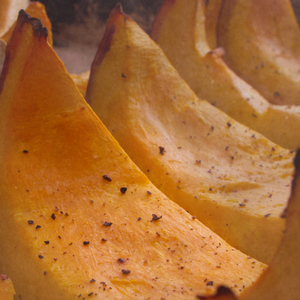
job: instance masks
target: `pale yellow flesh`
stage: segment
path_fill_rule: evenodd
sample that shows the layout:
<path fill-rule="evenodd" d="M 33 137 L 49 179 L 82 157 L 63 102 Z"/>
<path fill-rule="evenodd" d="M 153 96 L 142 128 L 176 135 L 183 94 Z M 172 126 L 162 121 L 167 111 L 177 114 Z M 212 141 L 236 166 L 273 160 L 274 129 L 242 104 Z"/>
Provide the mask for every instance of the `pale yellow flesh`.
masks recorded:
<path fill-rule="evenodd" d="M 262 94 L 266 99 L 272 103 L 282 105 L 299 105 L 300 103 L 300 31 L 290 0 L 255 0 L 251 1 L 237 0 L 223 0 L 221 11 L 219 16 L 217 36 L 218 46 L 223 47 L 225 51 L 224 59 L 233 70 Z"/>
<path fill-rule="evenodd" d="M 280 300 L 284 299 L 293 300 L 298 300 L 300 297 L 299 283 L 300 279 L 299 271 L 300 265 L 298 250 L 300 246 L 300 236 L 299 232 L 300 220 L 299 216 L 300 212 L 300 152 L 298 152 L 295 160 L 296 174 L 294 179 L 291 197 L 286 211 L 284 215 L 287 219 L 287 222 L 284 237 L 278 250 L 267 269 L 253 285 L 247 289 L 237 298 L 232 291 L 221 288 L 219 295 L 213 296 L 198 296 L 199 299 L 206 300 L 235 300 Z"/>
<path fill-rule="evenodd" d="M 7 50 L 7 55 L 0 81 L 0 192 L 1 196 L 0 225 L 0 271 L 10 276 L 14 283 L 18 299 L 27 300 L 112 299 L 160 299 L 169 297 L 175 299 L 194 299 L 197 293 L 212 294 L 218 284 L 230 285 L 239 293 L 254 282 L 262 272 L 266 265 L 248 257 L 230 246 L 223 240 L 159 191 L 129 158 L 81 96 L 62 63 L 46 41 L 45 32 L 36 22 L 22 12 Z M 121 187 L 127 187 L 126 194 L 121 192 Z M 104 175 L 110 176 L 111 181 L 105 180 Z"/>
<path fill-rule="evenodd" d="M 269 262 L 281 239 L 284 222 L 280 217 L 290 193 L 290 184 L 293 172 L 292 153 L 274 144 L 262 136 L 237 122 L 205 101 L 199 100 L 170 64 L 161 50 L 132 20 L 121 15 L 114 24 L 110 22 L 93 64 L 87 94 L 88 101 L 110 131 L 133 160 L 158 188 L 230 243 L 244 252 L 265 262 Z"/>
<path fill-rule="evenodd" d="M 269 139 L 285 148 L 295 150 L 300 147 L 300 132 L 298 129 L 300 126 L 300 107 L 278 106 L 272 105 L 248 84 L 234 73 L 224 62 L 222 58 L 223 51 L 219 49 L 213 50 L 209 47 L 206 39 L 205 14 L 205 8 L 204 1 L 200 0 L 166 0 L 163 5 L 155 20 L 151 36 L 162 48 L 168 58 L 176 69 L 197 95 L 200 98 L 208 101 L 238 121 L 261 133 Z"/>

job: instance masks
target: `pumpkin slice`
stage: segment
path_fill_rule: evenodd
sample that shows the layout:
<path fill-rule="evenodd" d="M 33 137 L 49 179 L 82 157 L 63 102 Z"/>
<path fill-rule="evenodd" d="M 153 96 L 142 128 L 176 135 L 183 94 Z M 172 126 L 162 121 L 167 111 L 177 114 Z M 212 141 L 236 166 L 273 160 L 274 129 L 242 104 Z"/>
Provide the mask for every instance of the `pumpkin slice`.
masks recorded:
<path fill-rule="evenodd" d="M 50 44 L 51 46 L 53 45 L 52 30 L 52 26 L 46 12 L 45 7 L 42 3 L 36 1 L 32 1 L 28 6 L 25 11 L 32 17 L 36 18 L 41 19 L 43 26 L 47 28 L 48 29 L 48 33 L 47 40 Z M 13 31 L 16 24 L 16 21 L 14 23 L 10 28 L 1 38 L 4 42 L 8 42 L 11 36 Z M 16 20 L 17 19 L 17 13 L 15 19 Z"/>
<path fill-rule="evenodd" d="M 219 18 L 219 14 L 223 0 L 208 0 L 207 2 L 205 13 L 205 27 L 207 42 L 208 43 L 210 48 L 213 49 L 217 48 L 217 38 L 216 34 L 217 30 L 217 23 Z"/>
<path fill-rule="evenodd" d="M 162 51 L 135 22 L 116 8 L 108 21 L 106 32 L 93 62 L 86 96 L 87 100 L 103 122 L 133 160 L 158 188 L 226 240 L 242 251 L 265 262 L 273 255 L 281 239 L 284 223 L 280 216 L 288 200 L 293 170 L 293 154 L 271 142 L 262 136 L 237 122 L 205 101 L 200 101 L 171 65 Z"/>
<path fill-rule="evenodd" d="M 12 283 L 9 277 L 5 275 L 0 275 L 0 299 L 3 300 L 12 300 L 14 299 L 15 291 Z"/>
<path fill-rule="evenodd" d="M 90 74 L 90 71 L 86 71 L 86 72 L 79 74 L 70 74 L 71 77 L 75 83 L 83 97 L 85 97 L 87 87 Z"/>
<path fill-rule="evenodd" d="M 1 0 L 0 3 L 0 36 L 1 36 L 12 26 L 16 19 L 18 15 L 18 13 L 20 9 L 24 9 L 29 5 L 30 1 L 28 0 Z"/>
<path fill-rule="evenodd" d="M 44 5 L 39 2 L 31 2 L 28 6 L 25 11 L 31 16 L 34 17 L 41 19 L 43 24 L 48 30 L 48 34 L 47 39 L 51 46 L 53 46 L 52 31 L 51 27 L 52 27 L 51 23 L 47 16 Z M 16 21 L 5 34 L 1 37 L 0 38 L 0 72 L 2 69 L 5 57 L 5 50 L 7 43 L 9 40 L 16 24 Z M 80 89 L 82 85 L 79 86 L 79 90 Z M 16 16 L 15 21 L 17 18 L 17 13 Z"/>
<path fill-rule="evenodd" d="M 281 105 L 285 104 L 296 105 L 300 104 L 300 31 L 292 6 L 289 0 L 256 0 L 252 1 L 236 0 L 224 0 L 222 6 L 221 11 L 219 16 L 217 37 L 219 46 L 222 46 L 225 50 L 224 60 L 237 74 L 249 83 L 265 97 L 269 102 Z"/>
<path fill-rule="evenodd" d="M 300 281 L 299 271 L 300 265 L 298 250 L 300 246 L 300 235 L 299 231 L 300 223 L 300 151 L 298 151 L 295 161 L 296 173 L 293 183 L 292 194 L 286 211 L 284 215 L 287 219 L 286 229 L 285 231 L 284 238 L 279 249 L 267 269 L 257 281 L 255 284 L 243 292 L 239 298 L 241 300 L 281 300 L 283 299 L 296 300 L 300 299 L 299 281 Z M 220 291 L 223 291 L 224 299 L 225 300 L 237 299 L 229 289 L 220 288 Z M 217 296 L 213 297 L 197 297 L 200 299 L 221 299 Z"/>
<path fill-rule="evenodd" d="M 166 0 L 157 16 L 153 26 L 152 37 L 162 48 L 168 58 L 178 71 L 183 78 L 190 86 L 200 99 L 205 99 L 229 115 L 236 120 L 259 132 L 274 142 L 285 148 L 296 150 L 300 145 L 300 133 L 296 128 L 300 127 L 300 107 L 276 106 L 272 105 L 255 90 L 227 67 L 222 58 L 223 53 L 222 49 L 211 50 L 207 44 L 205 22 L 205 5 L 203 0 L 193 0 L 189 1 L 181 0 Z M 216 7 L 218 3 L 215 2 L 211 5 Z"/>
<path fill-rule="evenodd" d="M 262 272 L 265 265 L 248 257 L 230 246 L 223 240 L 159 191 L 129 158 L 82 97 L 61 61 L 46 41 L 46 31 L 39 21 L 21 11 L 15 30 L 9 44 L 0 83 L 0 203 L 0 272 L 8 274 L 14 283 L 18 299 L 42 300 L 94 299 L 142 299 L 153 298 L 194 299 L 196 293 L 211 294 L 217 285 L 225 284 L 233 287 L 239 293 L 244 287 L 252 284 Z"/>

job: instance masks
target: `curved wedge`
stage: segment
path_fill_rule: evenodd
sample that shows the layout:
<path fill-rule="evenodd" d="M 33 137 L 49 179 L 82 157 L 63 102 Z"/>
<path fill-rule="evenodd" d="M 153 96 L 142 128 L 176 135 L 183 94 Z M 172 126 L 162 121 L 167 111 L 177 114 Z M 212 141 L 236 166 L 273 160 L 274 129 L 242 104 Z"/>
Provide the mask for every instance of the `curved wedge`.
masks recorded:
<path fill-rule="evenodd" d="M 199 100 L 169 62 L 161 49 L 130 18 L 115 10 L 109 20 L 105 35 L 100 45 L 92 66 L 86 97 L 91 106 L 110 131 L 133 160 L 158 188 L 230 243 L 244 252 L 265 262 L 269 260 L 280 242 L 284 223 L 280 215 L 286 204 L 290 191 L 289 186 L 293 172 L 293 153 L 276 145 L 257 133 L 240 124 L 207 102 Z"/>
<path fill-rule="evenodd" d="M 270 104 L 255 90 L 248 84 L 235 74 L 224 62 L 222 58 L 223 53 L 222 49 L 211 50 L 207 44 L 205 24 L 205 8 L 204 1 L 200 0 L 193 0 L 189 1 L 181 0 L 166 0 L 160 10 L 153 25 L 152 37 L 162 48 L 166 55 L 173 65 L 179 72 L 182 77 L 190 86 L 200 99 L 205 99 L 238 121 L 261 133 L 269 139 L 285 148 L 296 150 L 300 145 L 300 131 L 297 129 L 300 125 L 300 108 L 284 106 L 279 108 Z"/>
<path fill-rule="evenodd" d="M 0 272 L 9 275 L 13 282 L 18 298 L 26 300 L 113 299 L 160 299 L 169 297 L 175 299 L 194 299 L 196 292 L 212 293 L 216 285 L 222 283 L 234 287 L 238 292 L 255 281 L 266 266 L 236 250 L 159 191 L 129 158 L 82 97 L 59 58 L 46 41 L 46 31 L 38 20 L 30 17 L 22 11 L 7 49 L 6 59 L 0 81 L 0 205 Z"/>
<path fill-rule="evenodd" d="M 221 9 L 222 3 L 223 0 L 209 0 L 207 4 L 206 3 L 205 16 L 205 26 L 206 36 L 207 42 L 210 48 L 213 49 L 217 48 L 217 34 L 216 36 L 217 30 L 217 23 L 219 18 L 219 14 Z"/>
<path fill-rule="evenodd" d="M 216 300 L 220 299 L 227 300 L 280 300 L 284 299 L 293 300 L 298 300 L 300 297 L 299 285 L 300 277 L 299 273 L 300 263 L 298 252 L 296 249 L 299 249 L 300 245 L 300 235 L 299 233 L 300 219 L 300 153 L 298 151 L 295 161 L 296 172 L 293 183 L 292 194 L 286 211 L 283 217 L 286 217 L 287 221 L 284 237 L 282 242 L 275 256 L 266 270 L 257 281 L 257 282 L 247 289 L 237 298 L 231 290 L 224 288 L 219 289 L 224 292 L 212 297 L 206 297 L 198 296 L 197 299 Z M 219 297 L 223 295 L 223 299 Z"/>
<path fill-rule="evenodd" d="M 238 0 L 230 1 L 224 0 L 219 17 L 217 37 L 218 45 L 225 49 L 224 61 L 241 77 L 249 83 L 265 97 L 271 103 L 282 105 L 300 105 L 300 30 L 291 4 L 289 0 L 258 0 L 250 1 Z"/>

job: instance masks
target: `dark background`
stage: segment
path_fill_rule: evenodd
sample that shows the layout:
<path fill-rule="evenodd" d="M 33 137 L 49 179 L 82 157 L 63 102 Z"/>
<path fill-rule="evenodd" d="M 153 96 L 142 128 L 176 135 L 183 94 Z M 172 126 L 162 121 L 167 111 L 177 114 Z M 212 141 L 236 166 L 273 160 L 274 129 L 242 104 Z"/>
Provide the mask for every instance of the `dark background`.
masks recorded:
<path fill-rule="evenodd" d="M 139 25 L 142 29 L 149 33 L 156 13 L 162 4 L 164 0 L 38 0 L 45 5 L 48 16 L 52 24 L 53 37 L 54 41 L 54 49 L 65 64 L 67 70 L 71 73 L 80 73 L 88 71 L 89 69 L 105 30 L 105 23 L 111 11 L 117 3 L 121 3 L 123 8 L 124 13 L 129 14 Z M 299 23 L 300 17 L 300 0 L 291 0 Z"/>

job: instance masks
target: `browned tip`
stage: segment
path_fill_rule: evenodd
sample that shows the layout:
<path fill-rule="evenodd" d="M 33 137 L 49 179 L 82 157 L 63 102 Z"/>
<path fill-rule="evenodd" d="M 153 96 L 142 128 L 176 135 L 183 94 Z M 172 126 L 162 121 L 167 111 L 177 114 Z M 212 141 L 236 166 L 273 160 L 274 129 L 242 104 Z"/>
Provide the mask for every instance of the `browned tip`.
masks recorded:
<path fill-rule="evenodd" d="M 40 39 L 42 37 L 44 37 L 46 41 L 48 35 L 48 31 L 46 27 L 43 27 L 42 22 L 40 19 L 35 18 L 31 18 L 29 14 L 27 14 L 23 9 L 21 10 L 20 10 L 16 28 L 17 27 L 23 27 L 25 23 L 29 24 L 32 26 L 33 34 L 36 37 Z"/>
<path fill-rule="evenodd" d="M 103 37 L 101 41 L 94 59 L 91 68 L 90 80 L 89 80 L 86 93 L 86 101 L 91 105 L 91 93 L 92 79 L 95 71 L 102 62 L 106 54 L 106 53 L 110 51 L 110 47 L 117 27 L 118 29 L 118 24 L 124 24 L 128 20 L 133 20 L 123 12 L 122 5 L 118 3 L 111 12 L 107 21 L 106 25 L 106 29 Z M 118 22 L 119 19 L 122 22 Z"/>
<path fill-rule="evenodd" d="M 215 295 L 213 296 L 203 296 L 199 295 L 198 294 L 197 299 L 203 300 L 216 299 L 214 300 L 221 299 L 225 299 L 224 297 L 229 300 L 237 300 L 236 296 L 234 294 L 230 288 L 222 286 L 219 286 L 217 291 Z"/>
<path fill-rule="evenodd" d="M 112 10 L 109 16 L 107 23 L 107 25 L 113 23 L 117 18 L 121 17 L 125 19 L 125 22 L 127 19 L 131 19 L 130 16 L 124 13 L 123 10 L 121 3 L 117 3 L 115 7 Z"/>

